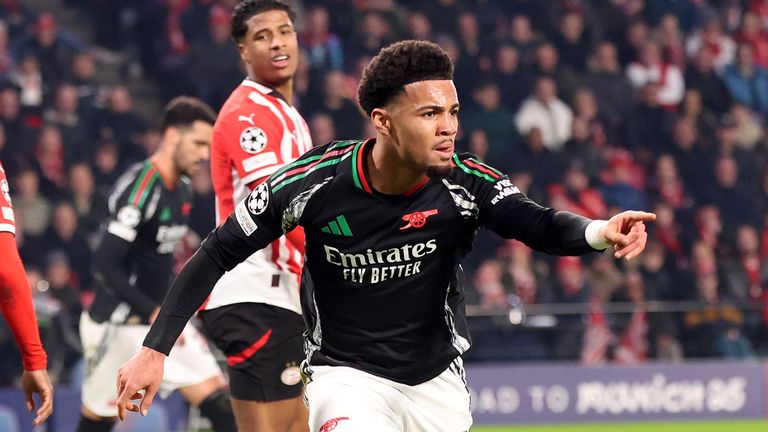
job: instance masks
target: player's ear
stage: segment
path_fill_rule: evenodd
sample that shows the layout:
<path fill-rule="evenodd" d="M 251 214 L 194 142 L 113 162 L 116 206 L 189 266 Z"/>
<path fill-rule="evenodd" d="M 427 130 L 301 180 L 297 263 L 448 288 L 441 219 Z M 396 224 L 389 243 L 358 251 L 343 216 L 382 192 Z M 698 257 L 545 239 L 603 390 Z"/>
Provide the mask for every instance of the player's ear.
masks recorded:
<path fill-rule="evenodd" d="M 389 136 L 391 132 L 391 118 L 389 113 L 386 109 L 380 108 L 375 108 L 372 112 L 370 117 L 377 132 L 385 136 Z"/>
<path fill-rule="evenodd" d="M 168 144 L 175 145 L 179 140 L 181 135 L 178 127 L 172 126 L 168 126 L 163 133 L 163 142 Z"/>

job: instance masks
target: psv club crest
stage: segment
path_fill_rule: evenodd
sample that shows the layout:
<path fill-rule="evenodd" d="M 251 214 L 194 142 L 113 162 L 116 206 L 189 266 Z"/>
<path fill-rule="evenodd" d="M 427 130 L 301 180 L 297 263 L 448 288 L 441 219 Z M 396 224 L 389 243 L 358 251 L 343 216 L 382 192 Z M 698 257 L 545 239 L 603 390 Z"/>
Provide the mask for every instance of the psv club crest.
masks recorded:
<path fill-rule="evenodd" d="M 10 205 L 11 204 L 11 200 L 10 191 L 9 185 L 6 179 L 2 179 L 1 181 L 0 179 L 0 191 L 8 204 Z"/>
<path fill-rule="evenodd" d="M 255 154 L 260 152 L 267 146 L 267 134 L 260 128 L 253 126 L 245 129 L 240 136 L 240 147 L 246 152 L 250 154 Z"/>

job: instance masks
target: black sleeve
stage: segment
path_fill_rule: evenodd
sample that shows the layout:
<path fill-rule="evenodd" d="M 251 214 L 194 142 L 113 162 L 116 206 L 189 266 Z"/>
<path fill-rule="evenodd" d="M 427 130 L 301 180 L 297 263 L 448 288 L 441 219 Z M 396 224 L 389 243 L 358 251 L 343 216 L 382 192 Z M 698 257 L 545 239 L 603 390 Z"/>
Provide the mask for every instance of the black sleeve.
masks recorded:
<path fill-rule="evenodd" d="M 115 295 L 145 316 L 150 316 L 158 304 L 139 290 L 131 285 L 126 263 L 129 254 L 131 243 L 109 232 L 105 232 L 93 256 L 93 269 L 95 278 Z"/>
<path fill-rule="evenodd" d="M 585 231 L 590 219 L 565 211 L 559 211 L 541 206 L 528 198 L 504 176 L 496 182 L 480 181 L 475 184 L 479 203 L 481 224 L 492 230 L 504 238 L 519 240 L 535 250 L 555 255 L 581 255 L 596 251 L 586 242 Z"/>
<path fill-rule="evenodd" d="M 210 294 L 219 278 L 256 251 L 261 249 L 295 227 L 294 221 L 287 221 L 283 213 L 291 199 L 294 190 L 290 188 L 282 189 L 280 194 L 276 195 L 271 192 L 269 181 L 265 181 L 258 187 L 242 202 L 238 204 L 232 215 L 219 227 L 210 233 L 198 250 L 184 267 L 171 286 L 162 305 L 160 312 L 144 341 L 143 345 L 167 355 L 188 321 Z"/>

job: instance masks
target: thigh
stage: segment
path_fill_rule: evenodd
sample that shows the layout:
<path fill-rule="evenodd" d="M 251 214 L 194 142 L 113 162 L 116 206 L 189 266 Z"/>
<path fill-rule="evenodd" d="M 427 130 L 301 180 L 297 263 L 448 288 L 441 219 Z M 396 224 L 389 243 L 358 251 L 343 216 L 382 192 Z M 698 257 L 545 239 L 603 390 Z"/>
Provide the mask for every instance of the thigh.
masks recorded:
<path fill-rule="evenodd" d="M 469 392 L 466 387 L 465 375 L 461 359 L 457 358 L 443 373 L 431 380 L 415 386 L 405 386 L 402 390 L 404 397 L 400 399 L 400 408 L 404 414 L 406 426 L 405 431 L 413 432 L 421 431 L 461 432 L 469 430 L 472 423 Z"/>
<path fill-rule="evenodd" d="M 300 398 L 302 387 L 300 381 L 299 366 L 304 357 L 302 332 L 305 327 L 301 316 L 289 310 L 269 305 L 253 303 L 242 303 L 203 312 L 201 315 L 206 331 L 217 346 L 227 357 L 227 368 L 230 379 L 230 388 L 232 397 L 243 401 L 272 402 Z"/>
<path fill-rule="evenodd" d="M 396 390 L 362 372 L 346 367 L 319 366 L 313 368 L 311 380 L 306 387 L 306 399 L 309 410 L 309 431 L 328 432 L 332 431 L 343 432 L 361 431 L 374 432 L 400 432 L 404 430 L 399 414 L 392 410 L 392 398 L 397 397 Z"/>
<path fill-rule="evenodd" d="M 84 347 L 84 355 L 87 367 L 86 375 L 83 383 L 81 397 L 82 403 L 93 413 L 102 417 L 113 417 L 117 415 L 117 410 L 115 405 L 116 397 L 116 385 L 119 368 L 128 360 L 139 351 L 142 342 L 148 330 L 148 326 L 115 326 L 108 323 L 97 324 L 91 320 L 87 313 L 82 315 L 80 325 L 81 337 Z"/>
<path fill-rule="evenodd" d="M 182 334 L 184 338 L 182 343 L 177 343 L 172 349 L 165 363 L 163 379 L 160 389 L 161 396 L 166 397 L 174 390 L 184 387 L 199 384 L 214 377 L 223 377 L 214 355 L 209 348 L 205 339 L 191 324 L 187 324 Z"/>

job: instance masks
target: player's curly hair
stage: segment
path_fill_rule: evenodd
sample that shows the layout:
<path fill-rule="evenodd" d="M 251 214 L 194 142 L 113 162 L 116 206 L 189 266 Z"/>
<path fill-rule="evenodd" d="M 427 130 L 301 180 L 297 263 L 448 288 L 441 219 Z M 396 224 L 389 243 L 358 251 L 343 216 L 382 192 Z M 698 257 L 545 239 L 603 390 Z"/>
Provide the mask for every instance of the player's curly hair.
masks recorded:
<path fill-rule="evenodd" d="M 235 8 L 233 12 L 231 21 L 230 34 L 236 43 L 240 43 L 248 30 L 247 21 L 253 16 L 263 12 L 274 10 L 281 10 L 286 12 L 292 22 L 295 22 L 296 14 L 289 5 L 278 0 L 242 0 Z"/>
<path fill-rule="evenodd" d="M 406 40 L 394 43 L 382 49 L 370 62 L 363 73 L 358 90 L 358 101 L 363 111 L 370 116 L 373 109 L 386 106 L 403 91 L 405 86 L 411 83 L 428 80 L 453 80 L 453 67 L 450 57 L 441 47 L 434 43 L 426 41 Z"/>
<path fill-rule="evenodd" d="M 216 114 L 211 107 L 199 99 L 186 96 L 180 96 L 171 100 L 165 107 L 161 126 L 161 130 L 164 131 L 169 127 L 186 127 L 190 126 L 197 121 L 201 121 L 213 125 L 216 120 Z"/>

